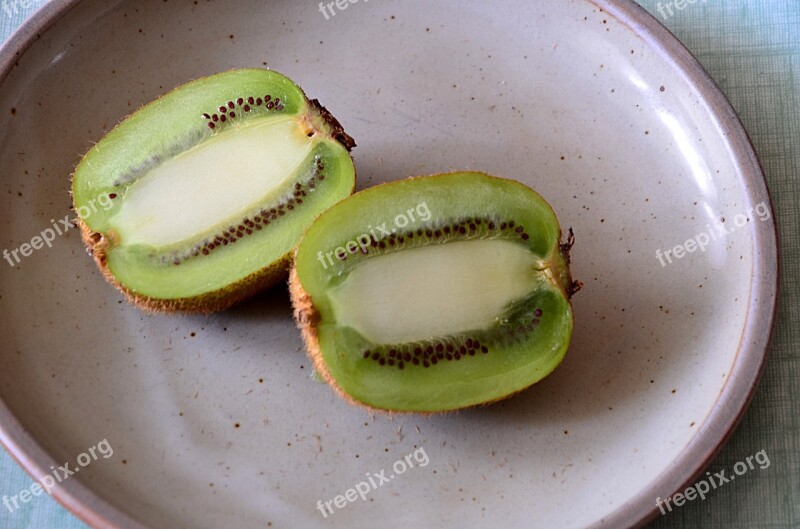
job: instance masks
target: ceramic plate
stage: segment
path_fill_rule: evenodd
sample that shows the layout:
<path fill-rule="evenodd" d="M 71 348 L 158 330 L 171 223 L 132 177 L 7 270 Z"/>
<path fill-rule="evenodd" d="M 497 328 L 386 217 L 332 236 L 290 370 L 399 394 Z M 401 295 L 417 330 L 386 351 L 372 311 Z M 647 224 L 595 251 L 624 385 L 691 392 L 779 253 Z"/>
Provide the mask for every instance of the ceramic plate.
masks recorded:
<path fill-rule="evenodd" d="M 775 229 L 762 173 L 748 139 L 728 103 L 693 58 L 667 31 L 632 2 L 608 0 L 428 2 L 421 0 L 318 3 L 314 1 L 52 1 L 19 31 L 0 52 L 0 217 L 3 249 L 13 252 L 70 214 L 69 176 L 80 156 L 123 116 L 180 83 L 232 67 L 266 66 L 287 74 L 332 110 L 359 144 L 354 154 L 362 188 L 411 175 L 469 168 L 517 179 L 540 191 L 577 235 L 573 272 L 586 286 L 575 298 L 576 329 L 567 359 L 551 377 L 514 398 L 496 405 L 443 416 L 374 415 L 348 405 L 315 379 L 292 321 L 285 288 L 274 289 L 231 311 L 209 317 L 145 316 L 127 304 L 103 281 L 72 228 L 43 247 L 0 261 L 0 383 L 2 439 L 10 452 L 38 479 L 66 461 L 81 471 L 53 489 L 54 496 L 95 528 L 198 529 L 268 527 L 340 528 L 393 527 L 619 527 L 640 524 L 656 514 L 656 497 L 667 497 L 702 470 L 730 433 L 752 394 L 764 361 L 775 308 L 777 274 Z M 372 478 L 369 492 L 325 514 L 318 507 Z M 114 453 L 80 466 L 78 457 L 105 440 Z"/>

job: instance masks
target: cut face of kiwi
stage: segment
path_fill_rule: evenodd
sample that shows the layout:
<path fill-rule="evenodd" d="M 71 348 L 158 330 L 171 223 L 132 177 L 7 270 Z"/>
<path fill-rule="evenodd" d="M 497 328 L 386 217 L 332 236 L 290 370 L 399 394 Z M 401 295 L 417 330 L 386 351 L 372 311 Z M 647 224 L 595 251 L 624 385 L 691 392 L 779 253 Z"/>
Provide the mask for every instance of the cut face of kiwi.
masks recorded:
<path fill-rule="evenodd" d="M 348 151 L 356 145 L 332 116 L 315 100 L 309 101 L 299 87 L 284 76 L 269 70 L 249 69 L 226 72 L 188 83 L 147 105 L 120 123 L 84 156 L 73 176 L 74 205 L 85 243 L 105 276 L 136 304 L 149 310 L 203 312 L 218 311 L 282 279 L 288 266 L 290 254 L 315 216 L 354 191 L 356 173 Z"/>
<path fill-rule="evenodd" d="M 520 391 L 545 377 L 562 361 L 571 338 L 573 319 L 570 297 L 581 286 L 570 278 L 569 261 L 572 233 L 564 244 L 554 211 L 541 196 L 519 183 L 478 173 L 453 173 L 393 182 L 357 193 L 322 214 L 307 232 L 297 250 L 290 286 L 296 317 L 316 369 L 347 400 L 373 408 L 393 411 L 440 412 L 496 401 Z"/>

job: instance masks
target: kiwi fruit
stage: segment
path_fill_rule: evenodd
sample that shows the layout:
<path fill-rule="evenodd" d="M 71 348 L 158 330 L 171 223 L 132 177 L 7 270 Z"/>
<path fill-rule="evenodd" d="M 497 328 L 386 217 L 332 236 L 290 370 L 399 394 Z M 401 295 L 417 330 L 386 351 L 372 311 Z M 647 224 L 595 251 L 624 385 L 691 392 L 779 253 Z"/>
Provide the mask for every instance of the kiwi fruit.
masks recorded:
<path fill-rule="evenodd" d="M 568 256 L 574 240 L 572 230 L 564 243 L 555 213 L 540 195 L 520 183 L 470 171 L 406 179 L 370 188 L 351 196 L 324 212 L 309 228 L 298 247 L 290 277 L 290 290 L 296 319 L 315 369 L 341 396 L 356 404 L 387 411 L 436 413 L 498 401 L 527 388 L 553 371 L 565 356 L 573 329 L 572 295 L 582 286 L 571 278 Z"/>
<path fill-rule="evenodd" d="M 349 152 L 356 144 L 333 116 L 315 100 L 309 100 L 296 84 L 276 71 L 240 68 L 186 83 L 125 118 L 85 155 L 74 172 L 72 187 L 74 205 L 85 244 L 105 277 L 136 305 L 149 311 L 178 311 L 207 313 L 221 310 L 286 277 L 292 251 L 315 216 L 355 191 L 355 169 Z"/>

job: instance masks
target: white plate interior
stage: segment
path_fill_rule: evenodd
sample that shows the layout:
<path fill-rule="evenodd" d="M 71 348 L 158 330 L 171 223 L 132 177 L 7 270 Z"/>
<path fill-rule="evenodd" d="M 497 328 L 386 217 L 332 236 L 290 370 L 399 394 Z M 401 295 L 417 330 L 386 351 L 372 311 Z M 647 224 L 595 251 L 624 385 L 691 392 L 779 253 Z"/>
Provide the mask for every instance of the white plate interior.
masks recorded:
<path fill-rule="evenodd" d="M 290 76 L 326 105 L 360 144 L 354 153 L 362 187 L 415 174 L 470 168 L 517 179 L 535 188 L 552 203 L 564 226 L 576 229 L 573 273 L 587 285 L 574 299 L 577 323 L 572 347 L 564 363 L 550 378 L 509 401 L 485 408 L 434 417 L 372 415 L 346 404 L 313 378 L 282 287 L 236 309 L 210 317 L 147 317 L 125 304 L 98 274 L 73 230 L 12 268 L 0 262 L 1 309 L 0 397 L 56 461 L 69 461 L 104 438 L 113 446 L 114 456 L 88 466 L 78 478 L 101 497 L 153 528 L 284 527 L 535 527 L 583 527 L 606 517 L 666 470 L 701 427 L 720 394 L 735 358 L 750 301 L 754 214 L 746 226 L 665 267 L 654 254 L 695 237 L 723 216 L 729 222 L 758 202 L 748 198 L 726 141 L 699 95 L 632 31 L 587 1 L 430 3 L 422 0 L 356 2 L 327 21 L 314 2 L 119 2 L 112 6 L 93 0 L 80 4 L 33 45 L 1 87 L 0 212 L 4 248 L 14 249 L 69 213 L 69 175 L 80 155 L 121 117 L 179 83 L 231 67 L 267 65 Z M 324 519 L 316 507 L 421 447 L 431 460 Z"/>

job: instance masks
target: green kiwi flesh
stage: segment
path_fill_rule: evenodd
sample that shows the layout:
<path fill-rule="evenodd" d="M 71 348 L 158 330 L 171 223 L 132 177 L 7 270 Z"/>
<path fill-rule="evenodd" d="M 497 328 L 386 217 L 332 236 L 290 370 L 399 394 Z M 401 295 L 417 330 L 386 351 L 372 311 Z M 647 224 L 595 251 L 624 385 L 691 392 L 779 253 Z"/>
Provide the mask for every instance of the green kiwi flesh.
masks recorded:
<path fill-rule="evenodd" d="M 348 401 L 376 409 L 406 412 L 441 412 L 497 401 L 525 389 L 553 371 L 565 356 L 574 326 L 570 298 L 581 286 L 570 277 L 569 262 L 572 234 L 564 243 L 555 213 L 540 195 L 520 183 L 477 173 L 452 173 L 392 182 L 359 192 L 324 212 L 309 229 L 298 248 L 289 282 L 296 318 L 315 368 Z"/>
<path fill-rule="evenodd" d="M 317 215 L 354 191 L 355 171 L 349 152 L 355 144 L 335 119 L 315 100 L 309 101 L 299 87 L 283 75 L 264 69 L 239 69 L 217 74 L 185 84 L 132 114 L 113 129 L 83 157 L 73 176 L 73 199 L 84 241 L 106 278 L 121 289 L 133 303 L 152 311 L 212 312 L 223 309 L 284 278 L 292 252 L 304 232 Z"/>

